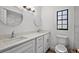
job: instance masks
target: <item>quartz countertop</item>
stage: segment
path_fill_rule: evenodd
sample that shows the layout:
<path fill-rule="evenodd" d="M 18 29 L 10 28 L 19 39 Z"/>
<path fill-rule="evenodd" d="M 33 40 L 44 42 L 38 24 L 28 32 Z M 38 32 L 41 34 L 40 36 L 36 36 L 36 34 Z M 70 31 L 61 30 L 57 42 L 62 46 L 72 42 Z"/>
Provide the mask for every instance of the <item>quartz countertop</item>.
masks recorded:
<path fill-rule="evenodd" d="M 40 31 L 42 32 L 36 32 L 28 34 L 16 36 L 15 38 L 7 38 L 0 40 L 0 52 L 2 52 L 6 50 L 7 49 L 11 48 L 12 47 L 20 44 L 34 39 L 38 37 L 46 34 L 50 32 L 44 31 Z"/>

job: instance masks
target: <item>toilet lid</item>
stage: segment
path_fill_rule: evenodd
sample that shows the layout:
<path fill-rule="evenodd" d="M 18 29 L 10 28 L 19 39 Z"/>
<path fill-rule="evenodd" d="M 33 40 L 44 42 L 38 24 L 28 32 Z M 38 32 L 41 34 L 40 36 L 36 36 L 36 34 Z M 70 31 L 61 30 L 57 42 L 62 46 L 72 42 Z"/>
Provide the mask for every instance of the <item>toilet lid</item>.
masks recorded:
<path fill-rule="evenodd" d="M 56 46 L 56 50 L 60 52 L 67 52 L 67 50 L 65 46 L 60 44 Z"/>

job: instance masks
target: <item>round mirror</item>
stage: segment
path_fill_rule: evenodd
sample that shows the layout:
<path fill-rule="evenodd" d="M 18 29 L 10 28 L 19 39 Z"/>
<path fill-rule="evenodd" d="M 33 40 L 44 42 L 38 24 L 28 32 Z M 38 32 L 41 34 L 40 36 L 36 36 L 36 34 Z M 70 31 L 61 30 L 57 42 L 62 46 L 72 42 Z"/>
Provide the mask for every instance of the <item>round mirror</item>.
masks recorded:
<path fill-rule="evenodd" d="M 20 25 L 23 20 L 23 15 L 19 13 L 9 10 L 8 9 L 0 8 L 0 19 L 2 22 L 3 23 L 10 26 L 16 26 Z"/>

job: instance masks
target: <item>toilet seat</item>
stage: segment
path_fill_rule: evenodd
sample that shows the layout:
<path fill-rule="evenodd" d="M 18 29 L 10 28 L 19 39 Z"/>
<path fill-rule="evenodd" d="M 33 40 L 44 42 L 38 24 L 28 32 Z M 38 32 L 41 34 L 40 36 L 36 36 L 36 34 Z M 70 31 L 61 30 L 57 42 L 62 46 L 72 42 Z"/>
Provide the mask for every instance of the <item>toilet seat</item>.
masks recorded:
<path fill-rule="evenodd" d="M 59 45 L 56 45 L 55 50 L 55 52 L 60 53 L 67 53 L 67 50 L 65 46 L 61 44 L 57 44 Z"/>

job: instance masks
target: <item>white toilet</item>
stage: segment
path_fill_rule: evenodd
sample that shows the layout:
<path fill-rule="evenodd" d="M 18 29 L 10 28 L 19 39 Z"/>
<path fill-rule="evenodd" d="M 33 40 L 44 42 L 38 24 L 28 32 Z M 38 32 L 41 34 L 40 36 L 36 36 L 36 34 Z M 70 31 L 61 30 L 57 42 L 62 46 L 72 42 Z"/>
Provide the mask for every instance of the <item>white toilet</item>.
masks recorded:
<path fill-rule="evenodd" d="M 58 53 L 68 53 L 67 49 L 68 41 L 68 37 L 66 36 L 61 35 L 57 35 L 56 37 L 57 39 L 57 43 L 55 47 L 55 52 Z"/>

